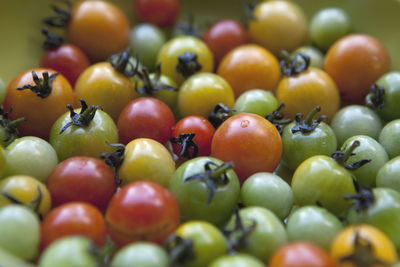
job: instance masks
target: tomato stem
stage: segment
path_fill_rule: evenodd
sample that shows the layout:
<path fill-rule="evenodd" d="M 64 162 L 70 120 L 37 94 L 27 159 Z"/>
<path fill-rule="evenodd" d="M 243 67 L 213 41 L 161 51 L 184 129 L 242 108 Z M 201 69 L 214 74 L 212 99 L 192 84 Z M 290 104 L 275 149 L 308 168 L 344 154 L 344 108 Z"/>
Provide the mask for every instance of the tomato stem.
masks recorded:
<path fill-rule="evenodd" d="M 61 129 L 60 134 L 61 134 L 67 129 L 73 125 L 80 127 L 85 127 L 89 126 L 94 117 L 97 110 L 102 108 L 100 106 L 96 105 L 92 105 L 88 107 L 86 103 L 83 99 L 80 99 L 81 104 L 82 108 L 81 107 L 80 113 L 76 113 L 71 105 L 69 103 L 66 107 L 70 110 L 70 113 L 71 121 L 69 122 Z"/>
<path fill-rule="evenodd" d="M 296 124 L 291 130 L 293 134 L 297 132 L 301 132 L 303 134 L 309 133 L 315 130 L 322 121 L 322 120 L 326 119 L 326 115 L 321 115 L 317 120 L 313 120 L 316 114 L 321 111 L 321 108 L 322 107 L 318 106 L 315 108 L 309 113 L 304 121 L 301 121 L 303 114 L 301 113 L 296 114 L 295 118 Z"/>
<path fill-rule="evenodd" d="M 20 136 L 19 132 L 17 128 L 20 124 L 26 121 L 27 120 L 23 117 L 17 119 L 12 121 L 10 121 L 8 117 L 11 110 L 10 110 L 6 112 L 1 108 L 0 109 L 0 114 L 2 117 L 0 121 L 0 125 L 4 130 L 6 134 L 6 138 L 2 140 L 5 144 L 9 144 L 13 141 Z"/>
<path fill-rule="evenodd" d="M 202 65 L 198 62 L 197 58 L 197 54 L 192 52 L 184 52 L 184 53 L 178 56 L 178 63 L 176 67 L 176 71 L 186 78 L 186 79 L 202 69 Z"/>
<path fill-rule="evenodd" d="M 39 78 L 35 71 L 32 71 L 32 78 L 34 82 L 35 85 L 33 85 L 27 84 L 22 87 L 16 88 L 18 90 L 30 90 L 35 93 L 38 97 L 45 98 L 49 96 L 51 94 L 52 90 L 52 84 L 54 80 L 58 75 L 60 73 L 55 73 L 50 76 L 48 72 L 46 71 L 42 73 L 42 78 Z"/>
<path fill-rule="evenodd" d="M 117 185 L 119 185 L 123 182 L 119 179 L 118 175 L 118 171 L 124 160 L 125 152 L 125 145 L 119 143 L 115 144 L 111 144 L 107 142 L 108 145 L 117 148 L 112 152 L 105 152 L 101 154 L 101 158 L 105 161 L 105 163 L 114 169 L 114 174 Z"/>
<path fill-rule="evenodd" d="M 382 109 L 385 105 L 384 95 L 385 93 L 385 89 L 383 86 L 375 84 L 372 85 L 370 89 L 371 92 L 366 96 L 366 106 L 370 107 L 372 109 Z"/>
<path fill-rule="evenodd" d="M 183 263 L 188 260 L 192 259 L 195 257 L 194 246 L 192 239 L 188 238 L 183 238 L 175 234 L 171 234 L 167 239 L 164 245 L 164 247 L 168 253 L 169 255 L 170 261 L 170 265 L 168 265 L 172 267 L 177 266 L 181 266 L 181 263 Z"/>
<path fill-rule="evenodd" d="M 170 142 L 181 146 L 181 152 L 179 155 L 180 157 L 184 157 L 188 159 L 191 159 L 196 157 L 198 152 L 198 147 L 196 143 L 194 142 L 193 138 L 195 137 L 195 133 L 180 133 L 179 137 L 174 137 L 170 138 Z M 188 149 L 192 148 L 192 150 Z M 191 155 L 190 151 L 192 151 Z"/>
<path fill-rule="evenodd" d="M 370 162 L 372 160 L 370 159 L 363 159 L 354 163 L 350 164 L 345 163 L 350 157 L 354 155 L 353 151 L 360 145 L 360 141 L 356 140 L 347 148 L 344 148 L 344 151 L 340 151 L 340 150 L 333 153 L 332 153 L 331 157 L 339 164 L 345 167 L 346 169 L 353 170 L 357 169 Z"/>
<path fill-rule="evenodd" d="M 49 32 L 50 31 L 46 28 L 42 28 L 41 32 L 46 36 L 46 39 L 43 44 L 42 47 L 44 50 L 49 50 L 54 49 L 60 46 L 64 43 L 64 39 L 60 36 L 56 34 Z"/>
<path fill-rule="evenodd" d="M 375 197 L 371 188 L 367 186 L 360 186 L 357 181 L 353 178 L 353 183 L 356 190 L 356 194 L 348 194 L 344 195 L 344 199 L 349 200 L 353 200 L 352 204 L 351 205 L 355 207 L 356 212 L 359 212 L 368 208 L 375 202 Z"/>
<path fill-rule="evenodd" d="M 136 66 L 133 66 L 133 64 L 130 60 L 131 56 L 129 47 L 123 51 L 123 52 L 115 54 L 110 57 L 109 61 L 113 68 L 118 72 L 126 76 L 127 77 L 132 77 L 138 73 L 139 63 L 138 57 L 137 60 Z"/>
<path fill-rule="evenodd" d="M 180 32 L 187 36 L 191 36 L 195 37 L 199 39 L 202 39 L 198 25 L 195 22 L 194 16 L 193 13 L 190 12 L 188 15 L 188 19 L 185 21 L 178 23 L 174 26 L 175 30 Z"/>
<path fill-rule="evenodd" d="M 285 105 L 282 101 L 278 107 L 278 108 L 271 113 L 268 113 L 265 118 L 273 124 L 276 128 L 280 134 L 282 134 L 283 128 L 283 126 L 288 124 L 292 121 L 289 119 L 284 119 L 284 117 L 280 112 L 280 111 Z"/>
<path fill-rule="evenodd" d="M 57 27 L 62 27 L 62 28 L 67 26 L 70 19 L 71 14 L 72 10 L 72 4 L 70 0 L 58 0 L 54 2 L 58 3 L 60 4 L 55 4 L 51 5 L 51 7 L 55 13 L 55 14 L 51 16 L 44 19 L 43 22 L 48 25 L 50 26 Z M 60 7 L 62 5 L 66 6 L 64 8 Z"/>
<path fill-rule="evenodd" d="M 231 109 L 226 105 L 222 103 L 220 103 L 216 105 L 209 116 L 208 119 L 215 129 L 219 127 L 223 122 L 233 115 L 234 111 L 234 109 Z"/>
<path fill-rule="evenodd" d="M 292 59 L 290 55 L 287 51 L 281 51 L 282 58 L 283 58 L 280 62 L 280 66 L 282 75 L 289 76 L 293 76 L 301 73 L 307 70 L 310 64 L 310 57 L 307 55 L 301 52 L 296 53 Z"/>
<path fill-rule="evenodd" d="M 161 83 L 160 79 L 161 77 L 161 63 L 159 63 L 156 68 L 155 76 L 154 79 L 151 79 L 147 69 L 146 67 L 142 67 L 141 71 L 137 72 L 138 77 L 142 80 L 143 84 L 143 86 L 139 88 L 137 86 L 136 90 L 139 94 L 143 94 L 154 95 L 157 91 L 161 90 L 174 91 L 178 91 L 178 88 Z"/>

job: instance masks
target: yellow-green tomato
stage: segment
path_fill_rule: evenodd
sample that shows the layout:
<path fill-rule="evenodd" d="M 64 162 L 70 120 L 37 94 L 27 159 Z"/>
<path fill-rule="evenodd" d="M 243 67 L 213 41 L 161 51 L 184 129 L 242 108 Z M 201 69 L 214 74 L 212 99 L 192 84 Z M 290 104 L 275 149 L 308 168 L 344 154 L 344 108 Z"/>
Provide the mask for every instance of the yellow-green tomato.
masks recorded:
<path fill-rule="evenodd" d="M 199 115 L 207 118 L 218 103 L 222 103 L 231 108 L 234 106 L 235 99 L 233 90 L 229 84 L 221 77 L 215 74 L 209 73 L 200 73 L 192 76 L 181 85 L 178 95 L 178 106 L 181 116 Z"/>
<path fill-rule="evenodd" d="M 222 233 L 218 228 L 211 224 L 207 222 L 203 221 L 190 221 L 183 224 L 176 230 L 176 234 L 180 237 L 185 238 L 189 238 L 193 241 L 194 257 L 183 262 L 184 266 L 189 267 L 202 267 L 206 266 L 214 260 L 219 257 L 227 253 L 228 251 L 227 245 L 224 237 Z"/>
<path fill-rule="evenodd" d="M 3 179 L 6 169 L 6 156 L 5 151 L 3 147 L 3 146 L 0 145 L 0 181 L 2 177 Z"/>
<path fill-rule="evenodd" d="M 385 149 L 389 156 L 389 158 L 393 158 L 399 156 L 400 156 L 400 119 L 397 119 L 392 121 L 385 125 L 379 135 L 379 142 Z"/>
<path fill-rule="evenodd" d="M 123 185 L 136 181 L 150 181 L 161 185 L 167 188 L 169 187 L 171 177 L 175 170 L 175 163 L 170 153 L 165 146 L 155 140 L 147 138 L 137 138 L 128 143 L 125 148 L 124 156 L 124 160 L 118 171 L 118 176 L 121 180 Z"/>
<path fill-rule="evenodd" d="M 257 114 L 263 117 L 277 109 L 279 105 L 277 100 L 273 93 L 269 91 L 260 89 L 251 89 L 243 93 L 236 99 L 234 107 L 234 114 L 242 112 L 251 113 Z"/>
<path fill-rule="evenodd" d="M 164 45 L 159 52 L 157 62 L 162 64 L 162 74 L 170 77 L 180 85 L 187 77 L 180 72 L 177 71 L 177 67 L 180 62 L 187 60 L 183 57 L 184 53 L 191 53 L 195 57 L 187 64 L 196 67 L 193 69 L 189 66 L 191 70 L 192 74 L 199 72 L 212 72 L 214 68 L 214 60 L 213 55 L 211 51 L 203 41 L 197 38 L 190 36 L 179 36 L 172 39 L 165 44 Z"/>
<path fill-rule="evenodd" d="M 32 136 L 25 136 L 15 140 L 5 149 L 6 157 L 6 169 L 5 176 L 20 175 L 27 175 L 35 178 L 44 183 L 46 183 L 49 175 L 58 163 L 57 153 L 53 147 L 46 141 L 40 138 Z"/>
<path fill-rule="evenodd" d="M 376 181 L 377 188 L 378 187 L 385 187 L 393 189 L 399 192 L 400 192 L 400 156 L 397 156 L 384 164 L 379 170 L 377 174 Z"/>
<path fill-rule="evenodd" d="M 0 182 L 0 207 L 12 204 L 22 204 L 30 208 L 35 212 L 42 218 L 47 214 L 51 207 L 51 199 L 50 194 L 47 188 L 43 183 L 36 179 L 32 177 L 24 175 L 18 175 L 14 176 L 8 177 Z"/>
<path fill-rule="evenodd" d="M 237 253 L 235 254 L 231 254 L 222 256 L 218 258 L 209 265 L 209 267 L 265 267 L 265 265 L 259 260 L 255 257 L 248 254 L 241 253 Z"/>

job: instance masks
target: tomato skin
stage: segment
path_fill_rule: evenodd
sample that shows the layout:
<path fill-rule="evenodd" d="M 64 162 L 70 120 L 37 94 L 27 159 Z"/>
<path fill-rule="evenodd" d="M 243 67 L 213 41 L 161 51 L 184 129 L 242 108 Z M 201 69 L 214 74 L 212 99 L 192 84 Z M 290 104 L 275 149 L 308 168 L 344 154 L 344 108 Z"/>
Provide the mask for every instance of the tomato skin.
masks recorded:
<path fill-rule="evenodd" d="M 175 123 L 174 115 L 168 105 L 158 99 L 150 97 L 142 97 L 134 100 L 127 104 L 120 114 L 118 120 L 117 125 L 120 140 L 123 144 L 127 144 L 134 139 L 139 138 L 150 138 L 164 144 L 169 140 L 172 135 L 172 129 Z"/>
<path fill-rule="evenodd" d="M 79 1 L 73 8 L 67 28 L 67 37 L 68 41 L 82 49 L 89 57 L 93 61 L 99 61 L 109 59 L 107 58 L 114 54 L 120 52 L 128 46 L 129 40 L 130 25 L 128 20 L 122 11 L 112 3 L 98 0 L 92 1 Z"/>
<path fill-rule="evenodd" d="M 76 83 L 75 88 L 76 94 L 78 99 L 82 98 L 90 105 L 100 105 L 105 112 L 112 117 L 114 121 L 117 121 L 121 112 L 128 103 L 137 96 L 134 83 L 130 78 L 125 76 L 114 69 L 109 62 L 101 62 L 92 65 L 83 72 L 79 77 Z"/>
<path fill-rule="evenodd" d="M 247 113 L 239 113 L 224 121 L 216 131 L 213 138 L 212 143 L 211 156 L 226 161 L 233 161 L 235 165 L 234 170 L 238 176 L 241 184 L 251 175 L 258 172 L 273 172 L 279 164 L 282 152 L 282 142 L 279 133 L 274 125 L 259 115 Z"/>
<path fill-rule="evenodd" d="M 50 175 L 47 183 L 52 199 L 53 206 L 55 207 L 68 202 L 77 201 L 87 202 L 95 206 L 104 213 L 111 198 L 116 191 L 117 187 L 115 180 L 114 174 L 110 167 L 100 160 L 95 158 L 87 157 L 73 157 L 68 159 L 67 159 L 57 165 Z"/>
<path fill-rule="evenodd" d="M 217 69 L 217 74 L 223 78 L 233 87 L 236 99 L 244 92 L 251 89 L 262 89 L 270 91 L 274 90 L 278 83 L 281 75 L 280 70 L 279 63 L 276 57 L 271 52 L 258 45 L 250 44 L 239 46 L 229 52 L 222 60 Z"/>
<path fill-rule="evenodd" d="M 225 19 L 218 21 L 208 28 L 203 38 L 205 42 L 210 48 L 214 55 L 215 63 L 218 64 L 227 53 L 236 47 L 242 45 L 246 44 L 250 42 L 250 38 L 244 25 L 238 21 L 231 19 Z"/>
<path fill-rule="evenodd" d="M 140 18 L 144 21 L 164 28 L 172 26 L 175 22 L 179 14 L 180 8 L 180 0 L 135 0 L 135 9 Z"/>
<path fill-rule="evenodd" d="M 397 119 L 392 121 L 385 125 L 379 135 L 379 140 L 380 144 L 384 147 L 388 154 L 390 159 L 400 156 L 400 139 L 396 137 L 400 136 L 400 119 Z"/>
<path fill-rule="evenodd" d="M 273 267 L 336 267 L 336 265 L 332 258 L 320 247 L 307 242 L 292 242 L 276 251 L 273 255 L 270 261 L 268 266 Z"/>
<path fill-rule="evenodd" d="M 234 254 L 221 256 L 214 260 L 209 266 L 210 267 L 265 267 L 265 266 L 261 261 L 254 257 L 250 255 L 242 253 L 236 253 Z"/>
<path fill-rule="evenodd" d="M 88 57 L 83 53 L 81 49 L 74 45 L 70 44 L 64 44 L 56 48 L 46 51 L 42 56 L 40 63 L 40 66 L 44 68 L 49 68 L 59 72 L 68 80 L 72 87 L 75 85 L 75 82 L 79 76 L 90 64 Z"/>
<path fill-rule="evenodd" d="M 100 247 L 105 243 L 107 231 L 105 222 L 102 214 L 97 208 L 90 204 L 82 202 L 69 202 L 58 207 L 50 211 L 41 223 L 41 240 L 40 247 L 42 251 L 56 240 L 66 236 L 77 235 L 82 235 L 91 239 Z"/>
<path fill-rule="evenodd" d="M 340 39 L 333 44 L 328 51 L 325 58 L 324 67 L 326 71 L 333 79 L 337 85 L 341 95 L 342 99 L 351 103 L 356 103 L 362 101 L 368 92 L 370 87 L 377 79 L 390 70 L 391 63 L 390 57 L 386 49 L 383 44 L 373 37 L 365 34 L 351 34 Z"/>
<path fill-rule="evenodd" d="M 162 244 L 168 236 L 178 227 L 180 220 L 180 214 L 178 206 L 172 194 L 166 189 L 159 185 L 152 182 L 138 181 L 124 186 L 112 198 L 108 206 L 106 214 L 106 220 L 109 233 L 114 241 L 119 247 L 135 241 L 143 240 Z"/>
<path fill-rule="evenodd" d="M 42 74 L 47 71 L 50 76 L 56 72 L 54 70 L 45 68 L 36 68 L 32 69 L 29 69 L 17 75 L 8 85 L 6 97 L 3 104 L 4 109 L 7 110 L 13 109 L 9 116 L 9 120 L 14 120 L 25 116 L 26 122 L 20 124 L 18 127 L 20 134 L 24 136 L 30 135 L 39 137 L 44 139 L 48 139 L 51 127 L 58 117 L 65 113 L 65 109 L 66 105 L 75 103 L 75 99 L 72 88 L 67 79 L 60 74 L 56 77 L 52 83 L 52 90 L 49 96 L 43 99 L 30 90 L 18 90 L 15 88 L 20 88 L 27 84 L 33 85 L 32 71 L 35 71 L 39 78 L 42 78 Z"/>

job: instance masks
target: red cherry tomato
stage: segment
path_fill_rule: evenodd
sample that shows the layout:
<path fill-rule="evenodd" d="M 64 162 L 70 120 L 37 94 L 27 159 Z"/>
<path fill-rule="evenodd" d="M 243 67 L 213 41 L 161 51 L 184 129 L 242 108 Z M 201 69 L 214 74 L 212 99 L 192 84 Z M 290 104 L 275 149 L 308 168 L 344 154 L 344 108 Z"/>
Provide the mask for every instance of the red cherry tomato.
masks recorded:
<path fill-rule="evenodd" d="M 114 196 L 110 202 L 106 214 L 106 220 L 110 236 L 117 245 L 122 246 L 132 242 L 141 240 L 159 243 L 163 243 L 168 236 L 178 227 L 180 219 L 180 214 L 178 206 L 173 196 L 168 190 L 161 186 L 152 182 L 139 181 L 131 183 L 125 186 L 119 191 Z"/>
<path fill-rule="evenodd" d="M 69 82 L 73 87 L 78 76 L 91 64 L 88 58 L 80 48 L 74 45 L 70 44 L 64 44 L 58 47 L 47 51 L 43 54 L 40 62 L 40 66 L 44 68 L 48 68 L 53 69 L 61 73 Z"/>
<path fill-rule="evenodd" d="M 188 134 L 193 133 L 195 134 L 192 140 L 197 147 L 197 155 L 193 155 L 194 149 L 189 146 L 187 151 L 188 155 L 199 156 L 209 156 L 211 152 L 211 144 L 213 135 L 215 131 L 213 125 L 205 118 L 201 116 L 187 116 L 178 121 L 175 126 L 173 132 L 173 137 L 179 138 L 180 134 Z M 173 142 L 173 151 L 176 155 L 180 155 L 182 151 L 182 145 L 176 144 L 176 142 Z M 186 157 L 180 157 L 181 160 L 185 160 L 189 158 Z"/>
<path fill-rule="evenodd" d="M 155 98 L 149 97 L 141 97 L 130 102 L 122 111 L 118 119 L 117 126 L 119 133 L 120 141 L 125 144 L 129 143 L 132 140 L 138 138 L 151 138 L 163 144 L 167 142 L 172 135 L 172 129 L 175 123 L 174 115 L 169 107 L 163 102 Z"/>
<path fill-rule="evenodd" d="M 90 204 L 82 202 L 71 202 L 62 205 L 50 211 L 41 224 L 41 241 L 40 248 L 43 250 L 49 245 L 56 240 L 63 237 L 73 235 L 81 235 L 91 239 L 100 247 L 104 245 L 107 233 L 105 222 L 102 214 L 97 208 Z"/>
<path fill-rule="evenodd" d="M 51 173 L 48 180 L 47 185 L 51 195 L 53 206 L 58 206 L 67 202 L 78 201 L 87 202 L 97 207 L 102 211 L 105 211 L 110 200 L 115 192 L 117 187 L 114 174 L 110 167 L 101 160 L 94 158 L 81 156 L 83 157 L 73 157 L 65 160 L 58 164 L 56 168 Z"/>
<path fill-rule="evenodd" d="M 204 35 L 204 40 L 214 54 L 215 61 L 216 63 L 220 62 L 223 57 L 230 51 L 236 47 L 250 42 L 250 38 L 248 33 L 246 29 L 243 24 L 238 21 L 231 19 L 224 19 L 215 23 L 208 29 Z"/>
<path fill-rule="evenodd" d="M 145 22 L 151 23 L 156 25 L 160 27 L 169 27 L 173 25 L 178 17 L 180 8 L 180 4 L 179 0 L 135 0 L 135 9 L 140 18 Z"/>

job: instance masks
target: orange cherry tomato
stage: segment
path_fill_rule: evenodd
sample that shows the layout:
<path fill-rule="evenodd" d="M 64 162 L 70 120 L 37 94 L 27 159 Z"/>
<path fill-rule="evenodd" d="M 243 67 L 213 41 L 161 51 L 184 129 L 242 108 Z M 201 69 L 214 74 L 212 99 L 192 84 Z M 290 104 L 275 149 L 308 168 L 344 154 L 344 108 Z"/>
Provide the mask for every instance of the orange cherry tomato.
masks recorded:
<path fill-rule="evenodd" d="M 43 75 L 47 72 L 49 77 L 56 73 L 55 70 L 43 68 L 27 69 L 15 77 L 8 85 L 7 90 L 6 98 L 3 104 L 6 111 L 12 109 L 8 117 L 12 120 L 23 117 L 27 120 L 17 127 L 21 135 L 30 136 L 36 136 L 44 139 L 48 139 L 51 127 L 58 118 L 67 111 L 66 104 L 75 104 L 75 99 L 73 90 L 67 79 L 59 73 L 51 83 L 50 88 L 43 86 L 39 86 L 41 93 L 36 93 L 29 89 L 19 90 L 16 88 L 21 88 L 27 85 L 35 86 L 35 84 L 32 72 L 36 73 L 37 77 L 43 82 Z"/>
<path fill-rule="evenodd" d="M 277 85 L 281 76 L 279 63 L 276 57 L 267 50 L 257 45 L 249 44 L 240 46 L 230 51 L 222 60 L 217 71 L 218 75 L 224 78 L 232 87 L 237 98 L 244 92 L 251 89 L 263 89 L 273 91 Z"/>
<path fill-rule="evenodd" d="M 369 91 L 370 86 L 381 76 L 390 70 L 391 63 L 390 57 L 384 45 L 378 40 L 371 36 L 363 34 L 352 34 L 344 37 L 335 42 L 328 51 L 325 58 L 324 67 L 326 71 L 333 79 L 337 85 L 343 100 L 353 103 L 357 103 L 363 100 L 365 96 Z"/>

